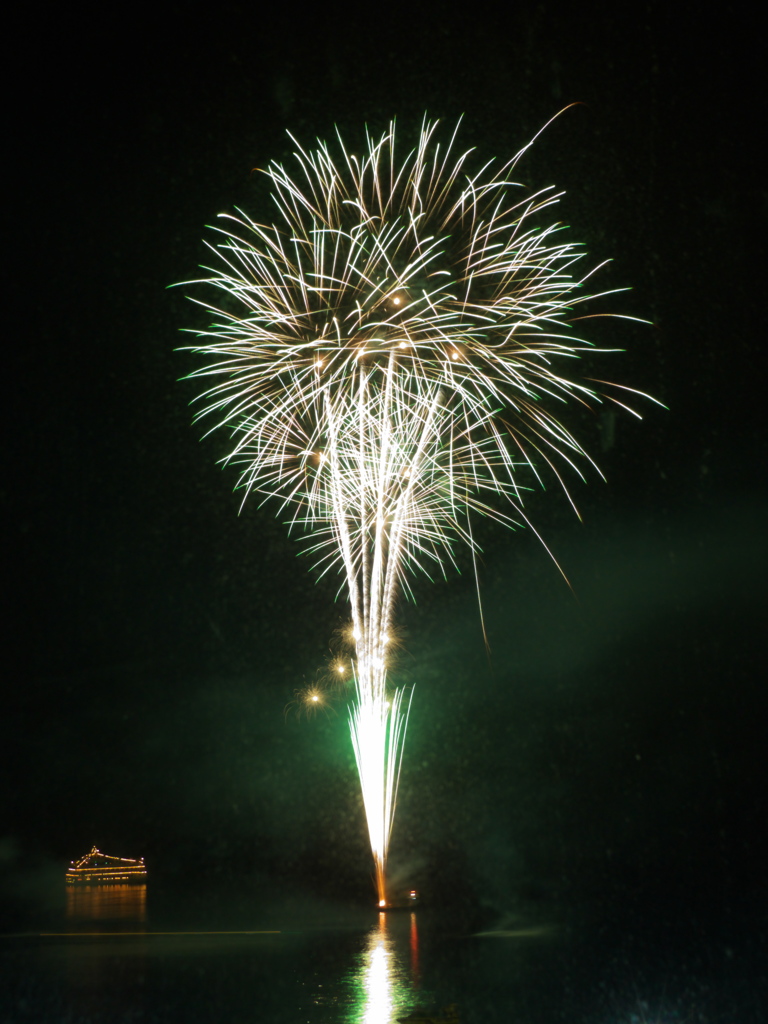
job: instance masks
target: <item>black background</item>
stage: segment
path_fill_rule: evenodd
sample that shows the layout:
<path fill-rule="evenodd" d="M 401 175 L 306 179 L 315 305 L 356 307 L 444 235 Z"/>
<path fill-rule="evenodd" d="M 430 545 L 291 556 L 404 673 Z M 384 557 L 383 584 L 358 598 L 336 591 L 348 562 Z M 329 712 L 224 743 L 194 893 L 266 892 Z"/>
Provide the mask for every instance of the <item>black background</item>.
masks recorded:
<path fill-rule="evenodd" d="M 460 140 L 483 158 L 509 158 L 563 107 L 579 101 L 547 129 L 520 165 L 519 176 L 534 187 L 554 184 L 568 192 L 557 212 L 595 260 L 615 259 L 599 278 L 603 287 L 633 286 L 612 308 L 654 321 L 652 327 L 614 321 L 598 339 L 628 350 L 599 364 L 601 373 L 657 396 L 670 410 L 643 404 L 644 421 L 571 419 L 607 476 L 572 485 L 582 524 L 555 487 L 531 497 L 530 514 L 573 585 L 570 591 L 533 535 L 482 526 L 481 582 L 492 658 L 485 657 L 470 567 L 441 583 L 417 583 L 417 605 L 402 605 L 401 677 L 416 684 L 392 854 L 394 874 L 439 894 L 503 909 L 523 901 L 575 898 L 606 910 L 670 903 L 677 913 L 765 913 L 765 524 L 763 381 L 766 190 L 759 141 L 765 121 L 758 29 L 743 8 L 706 16 L 700 7 L 652 2 L 612 9 L 586 4 L 359 11 L 316 5 L 311 14 L 254 4 L 27 10 L 10 23 L 6 51 L 4 390 L 5 681 L 0 736 L 0 866 L 7 903 L 26 910 L 56 900 L 64 864 L 96 843 L 109 853 L 145 857 L 159 878 L 267 879 L 340 899 L 368 899 L 370 863 L 343 707 L 309 722 L 283 713 L 295 690 L 325 667 L 330 636 L 346 615 L 333 581 L 313 582 L 309 563 L 269 509 L 239 508 L 234 472 L 217 467 L 227 441 L 190 426 L 194 383 L 177 380 L 194 367 L 178 328 L 201 324 L 182 292 L 165 286 L 195 276 L 206 223 L 235 204 L 256 211 L 266 200 L 254 168 L 291 157 L 286 127 L 307 146 L 339 127 L 351 147 L 364 129 L 465 115 Z"/>

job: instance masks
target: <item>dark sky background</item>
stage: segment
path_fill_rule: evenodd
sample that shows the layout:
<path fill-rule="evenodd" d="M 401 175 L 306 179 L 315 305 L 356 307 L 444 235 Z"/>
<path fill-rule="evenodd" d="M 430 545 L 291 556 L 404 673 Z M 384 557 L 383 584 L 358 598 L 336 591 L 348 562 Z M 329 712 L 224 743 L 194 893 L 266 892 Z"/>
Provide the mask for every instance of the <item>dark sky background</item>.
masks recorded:
<path fill-rule="evenodd" d="M 766 817 L 764 289 L 767 196 L 758 140 L 766 123 L 757 26 L 741 11 L 706 16 L 698 5 L 537 4 L 390 11 L 381 5 L 354 16 L 327 4 L 301 16 L 291 7 L 226 2 L 194 14 L 187 5 L 64 10 L 19 16 L 5 43 L 13 91 L 6 91 L 6 242 L 4 376 L 5 693 L 0 728 L 0 870 L 7 899 L 43 902 L 66 862 L 91 847 L 148 860 L 157 877 L 263 881 L 342 899 L 368 898 L 370 865 L 344 710 L 308 722 L 283 713 L 295 690 L 326 666 L 330 636 L 346 616 L 332 581 L 317 582 L 270 509 L 239 509 L 234 473 L 216 466 L 227 441 L 191 427 L 192 365 L 178 328 L 203 323 L 173 283 L 195 275 L 207 222 L 238 204 L 257 214 L 265 199 L 252 168 L 291 157 L 287 128 L 308 146 L 338 125 L 351 141 L 369 124 L 464 115 L 461 141 L 486 157 L 509 158 L 563 106 L 580 101 L 546 131 L 520 166 L 521 179 L 567 190 L 558 212 L 596 261 L 613 257 L 601 286 L 634 288 L 613 307 L 653 321 L 652 328 L 615 321 L 599 338 L 628 351 L 602 360 L 599 372 L 659 397 L 670 411 L 644 404 L 645 421 L 571 419 L 607 475 L 572 484 L 582 524 L 555 487 L 532 497 L 529 512 L 572 583 L 572 594 L 533 535 L 484 526 L 481 578 L 492 658 L 484 651 L 471 572 L 417 586 L 417 605 L 402 605 L 402 678 L 416 684 L 391 861 L 398 877 L 503 910 L 525 900 L 576 899 L 610 912 L 672 901 L 675 914 L 706 906 L 723 915 L 766 911 Z"/>

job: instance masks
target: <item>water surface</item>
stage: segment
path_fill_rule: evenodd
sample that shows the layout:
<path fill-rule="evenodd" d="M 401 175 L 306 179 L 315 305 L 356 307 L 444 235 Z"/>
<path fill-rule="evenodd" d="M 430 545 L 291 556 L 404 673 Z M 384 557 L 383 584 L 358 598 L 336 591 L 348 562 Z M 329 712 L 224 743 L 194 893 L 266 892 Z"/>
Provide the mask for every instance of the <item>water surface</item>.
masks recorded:
<path fill-rule="evenodd" d="M 461 1023 L 568 1024 L 756 1024 L 765 1020 L 764 964 L 753 942 L 722 944 L 723 936 L 646 921 L 644 927 L 607 925 L 566 914 L 557 917 L 507 914 L 484 928 L 473 927 L 452 912 L 421 909 L 383 914 L 372 909 L 308 908 L 305 918 L 295 906 L 285 909 L 282 923 L 275 908 L 260 916 L 244 910 L 239 921 L 189 896 L 177 903 L 149 898 L 144 886 L 68 891 L 64 915 L 39 930 L 3 935 L 1 942 L 0 1022 L 47 1024 L 126 1024 L 133 1022 L 244 1024 L 391 1024 L 421 1008 L 439 1017 L 453 1004 Z"/>

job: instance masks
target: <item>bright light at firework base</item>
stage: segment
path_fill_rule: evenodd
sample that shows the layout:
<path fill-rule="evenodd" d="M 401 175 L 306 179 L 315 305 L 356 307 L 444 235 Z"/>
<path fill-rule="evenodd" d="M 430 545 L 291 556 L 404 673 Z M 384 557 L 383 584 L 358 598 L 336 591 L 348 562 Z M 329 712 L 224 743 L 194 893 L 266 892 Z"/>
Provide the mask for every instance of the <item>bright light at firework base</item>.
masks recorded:
<path fill-rule="evenodd" d="M 374 863 L 377 893 L 380 907 L 387 906 L 386 875 L 386 862 L 394 817 L 410 700 L 405 704 L 403 688 L 396 688 L 388 698 L 385 689 L 386 671 L 369 673 L 368 678 L 356 676 L 356 701 L 350 711 L 350 730 L 360 781 Z"/>

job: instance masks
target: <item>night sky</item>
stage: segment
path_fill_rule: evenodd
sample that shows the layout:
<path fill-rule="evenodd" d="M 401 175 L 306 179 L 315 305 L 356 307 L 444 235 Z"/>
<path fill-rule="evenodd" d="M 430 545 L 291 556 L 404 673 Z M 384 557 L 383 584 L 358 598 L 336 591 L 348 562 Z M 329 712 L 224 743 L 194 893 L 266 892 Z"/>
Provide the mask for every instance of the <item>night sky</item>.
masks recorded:
<path fill-rule="evenodd" d="M 399 606 L 404 642 L 398 677 L 416 685 L 392 850 L 394 873 L 428 891 L 498 909 L 553 899 L 636 911 L 668 900 L 676 913 L 766 913 L 766 789 L 764 371 L 764 267 L 767 197 L 758 140 L 766 121 L 757 27 L 739 12 L 708 18 L 698 5 L 574 5 L 531 4 L 484 10 L 413 9 L 397 15 L 381 5 L 353 18 L 330 5 L 303 16 L 283 5 L 224 3 L 196 14 L 183 4 L 19 14 L 5 42 L 13 87 L 6 88 L 4 389 L 5 693 L 0 724 L 0 884 L 8 906 L 33 908 L 48 900 L 67 862 L 96 844 L 111 854 L 146 857 L 157 878 L 241 883 L 251 878 L 343 900 L 370 898 L 370 862 L 344 710 L 308 721 L 284 713 L 296 689 L 325 669 L 332 634 L 346 618 L 335 580 L 314 581 L 308 560 L 269 507 L 240 510 L 234 471 L 220 468 L 227 441 L 191 426 L 192 368 L 179 328 L 205 325 L 174 282 L 195 276 L 207 223 L 238 204 L 257 216 L 267 201 L 255 167 L 291 157 L 287 128 L 308 146 L 338 125 L 349 141 L 365 126 L 464 115 L 461 141 L 484 157 L 509 158 L 567 103 L 580 101 L 546 131 L 518 169 L 522 180 L 567 190 L 557 212 L 596 262 L 613 257 L 599 284 L 634 289 L 611 307 L 653 321 L 653 326 L 605 321 L 595 340 L 628 349 L 585 368 L 654 394 L 670 408 L 643 405 L 644 421 L 572 414 L 568 420 L 608 477 L 572 482 L 581 524 L 556 486 L 530 496 L 529 513 L 570 580 L 571 592 L 534 535 L 481 523 L 481 582 L 491 654 L 484 649 L 470 562 L 443 582 L 416 581 L 416 604 Z"/>

